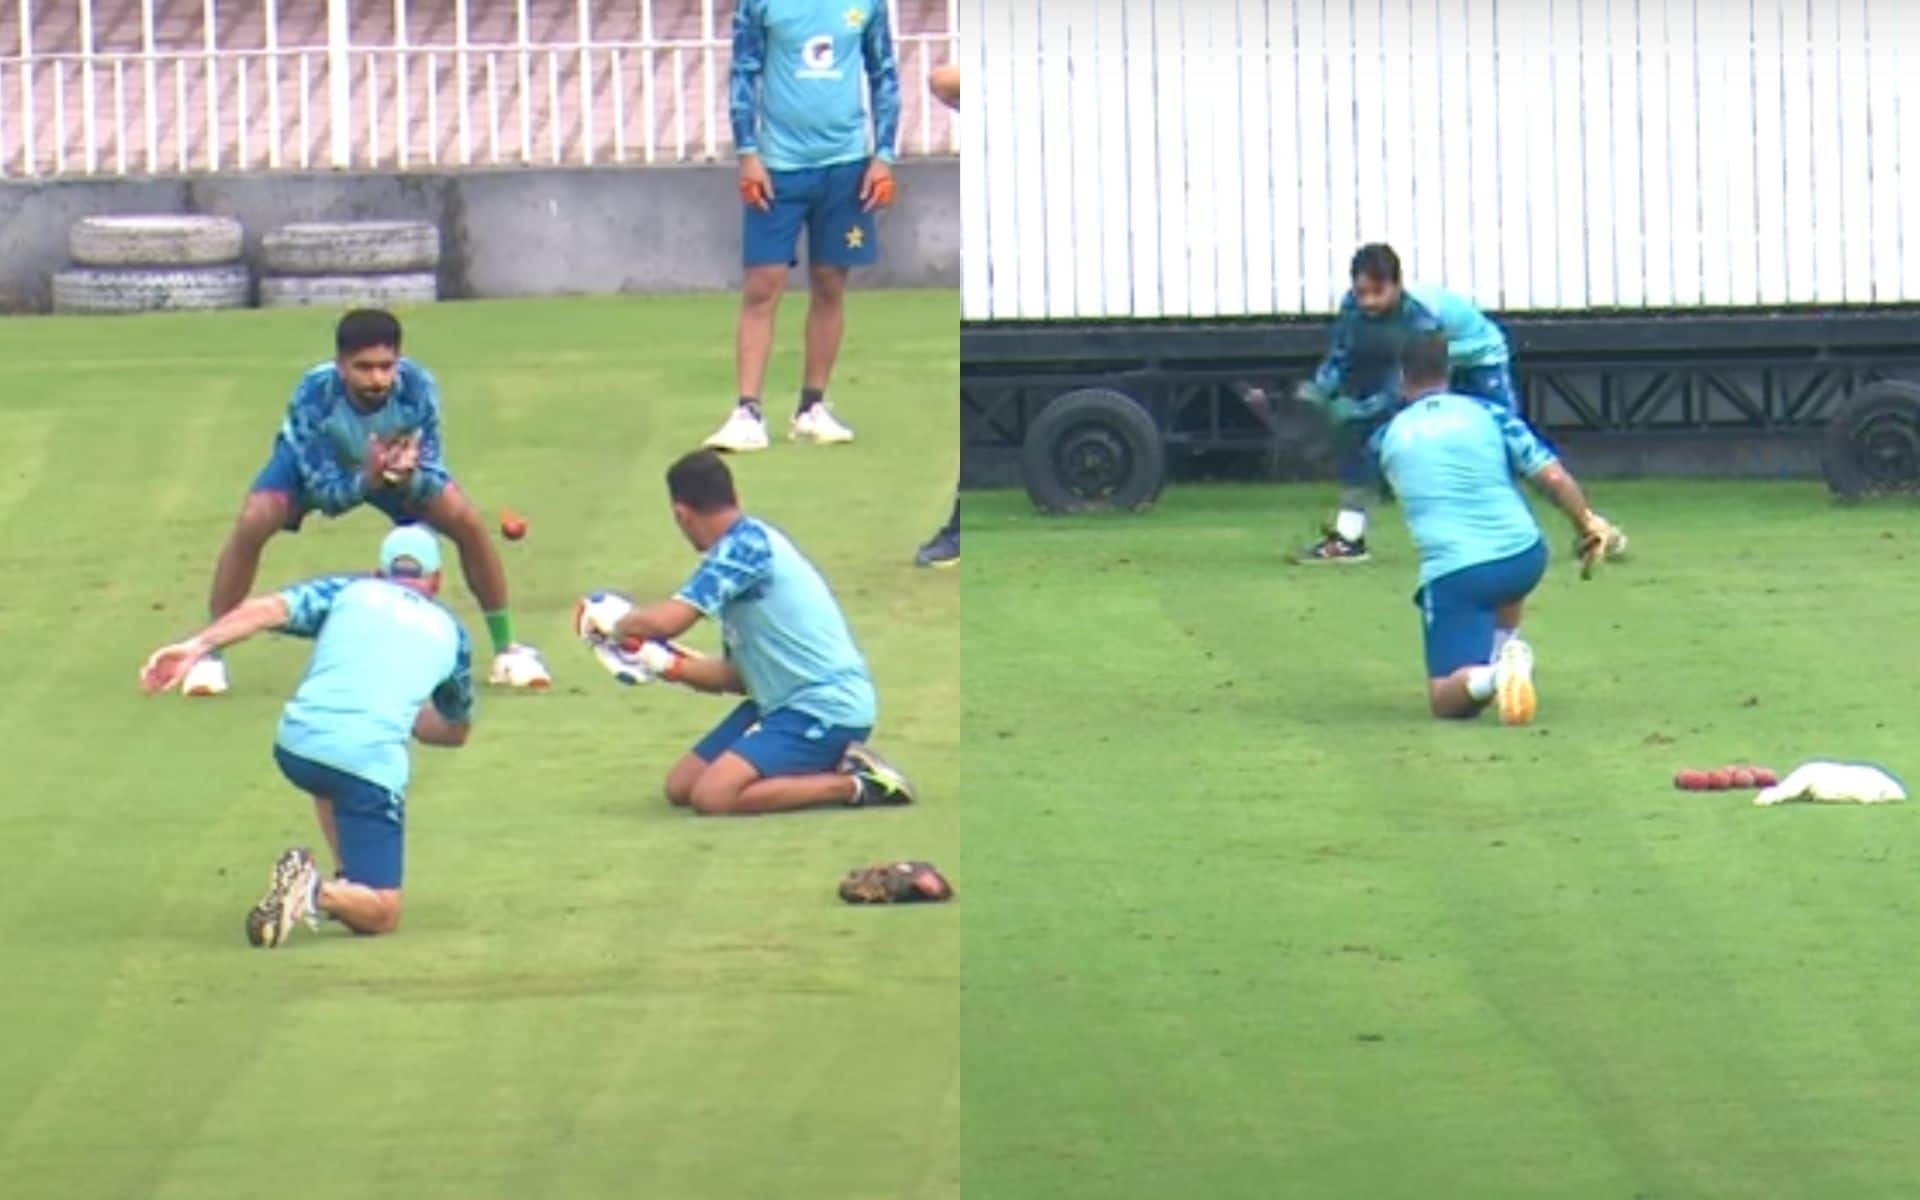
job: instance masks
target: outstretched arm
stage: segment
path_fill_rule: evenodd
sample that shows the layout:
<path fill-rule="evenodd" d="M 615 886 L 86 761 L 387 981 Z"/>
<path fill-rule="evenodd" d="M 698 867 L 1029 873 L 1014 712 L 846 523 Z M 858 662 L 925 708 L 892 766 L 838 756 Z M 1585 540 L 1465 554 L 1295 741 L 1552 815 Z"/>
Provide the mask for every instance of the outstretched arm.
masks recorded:
<path fill-rule="evenodd" d="M 290 612 L 288 602 L 280 593 L 251 597 L 187 640 L 162 647 L 153 653 L 143 666 L 140 676 L 140 689 L 149 694 L 167 690 L 177 685 L 196 661 L 213 651 L 244 640 L 260 632 L 286 625 Z"/>

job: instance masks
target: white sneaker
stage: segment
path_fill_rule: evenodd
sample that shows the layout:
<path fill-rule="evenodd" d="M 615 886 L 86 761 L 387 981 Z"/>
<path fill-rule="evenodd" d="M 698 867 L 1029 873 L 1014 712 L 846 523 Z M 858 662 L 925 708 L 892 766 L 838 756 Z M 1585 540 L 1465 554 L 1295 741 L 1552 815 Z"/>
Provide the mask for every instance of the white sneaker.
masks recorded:
<path fill-rule="evenodd" d="M 550 687 L 551 677 L 538 651 L 528 645 L 514 644 L 494 657 L 489 681 L 496 685 L 538 690 Z"/>
<path fill-rule="evenodd" d="M 208 655 L 196 661 L 189 669 L 181 684 L 181 694 L 192 697 L 214 696 L 226 693 L 229 689 L 228 673 L 224 659 L 217 655 Z"/>
<path fill-rule="evenodd" d="M 849 443 L 854 440 L 854 432 L 837 419 L 826 402 L 821 401 L 795 416 L 790 427 L 789 435 L 790 440 L 820 445 Z"/>
<path fill-rule="evenodd" d="M 1516 637 L 1507 641 L 1494 663 L 1497 705 L 1501 722 L 1506 725 L 1524 725 L 1532 722 L 1537 710 L 1537 692 L 1533 682 L 1533 654 L 1529 645 Z"/>
<path fill-rule="evenodd" d="M 705 446 L 722 452 L 743 453 L 764 450 L 770 445 L 765 422 L 744 405 L 736 405 L 724 425 L 704 442 Z"/>

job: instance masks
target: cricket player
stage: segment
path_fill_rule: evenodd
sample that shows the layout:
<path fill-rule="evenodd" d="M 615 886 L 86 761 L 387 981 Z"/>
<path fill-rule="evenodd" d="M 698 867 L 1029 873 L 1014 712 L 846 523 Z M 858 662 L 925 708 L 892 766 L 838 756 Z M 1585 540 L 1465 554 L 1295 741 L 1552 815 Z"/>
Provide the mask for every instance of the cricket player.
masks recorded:
<path fill-rule="evenodd" d="M 1397 365 L 1401 349 L 1410 338 L 1437 333 L 1446 336 L 1450 359 L 1450 386 L 1458 394 L 1481 397 L 1509 411 L 1518 412 L 1505 334 L 1470 301 L 1439 287 L 1404 285 L 1399 257 L 1390 245 L 1376 243 L 1360 246 L 1350 265 L 1351 286 L 1334 321 L 1328 355 L 1310 380 L 1302 384 L 1296 395 L 1302 402 L 1325 411 L 1341 433 L 1338 478 L 1341 487 L 1337 517 L 1322 540 L 1301 553 L 1300 562 L 1364 563 L 1369 557 L 1365 539 L 1369 493 L 1376 481 L 1367 445 L 1370 434 L 1393 415 L 1397 399 Z"/>
<path fill-rule="evenodd" d="M 1504 724 L 1531 722 L 1537 707 L 1532 650 L 1518 634 L 1524 602 L 1544 574 L 1549 555 L 1539 527 L 1518 488 L 1517 478 L 1529 479 L 1570 518 L 1578 534 L 1582 559 L 1589 571 L 1616 531 L 1590 508 L 1580 488 L 1553 453 L 1514 412 L 1485 397 L 1450 390 L 1449 337 L 1438 333 L 1413 337 L 1404 348 L 1401 375 L 1403 406 L 1372 436 L 1371 449 L 1400 502 L 1420 559 L 1419 587 L 1414 598 L 1422 613 L 1430 708 L 1437 718 L 1470 718 L 1495 699 Z"/>
<path fill-rule="evenodd" d="M 844 329 L 844 300 L 850 269 L 875 263 L 878 250 L 876 212 L 892 203 L 900 95 L 885 0 L 739 0 L 734 15 L 730 99 L 743 211 L 743 301 L 737 328 L 737 404 L 725 423 L 705 444 L 720 451 L 747 452 L 765 449 L 769 441 L 760 402 L 778 305 L 802 232 L 806 237 L 810 295 L 805 332 L 804 375 L 799 404 L 789 430 L 792 440 L 825 444 L 849 442 L 855 434 L 836 418 L 824 399 Z"/>
<path fill-rule="evenodd" d="M 715 452 L 703 449 L 678 460 L 667 473 L 671 511 L 682 533 L 703 558 L 692 577 L 670 598 L 640 609 L 617 599 L 587 600 L 580 613 L 581 631 L 625 647 L 651 675 L 706 693 L 743 693 L 747 698 L 673 766 L 664 783 L 667 800 L 705 815 L 756 814 L 824 806 L 874 806 L 912 803 L 909 781 L 864 744 L 876 719 L 876 692 L 865 661 L 826 580 L 781 531 L 742 511 L 728 467 Z M 721 622 L 726 655 L 716 658 L 685 653 L 671 642 L 703 616 Z"/>
<path fill-rule="evenodd" d="M 957 493 L 949 521 L 927 542 L 916 552 L 915 564 L 922 567 L 943 568 L 957 566 L 960 558 L 959 503 Z M 934 96 L 949 107 L 957 111 L 960 103 L 960 67 L 956 64 L 944 64 L 930 71 L 929 88 Z"/>
<path fill-rule="evenodd" d="M 418 362 L 400 356 L 402 330 L 390 312 L 363 309 L 346 313 L 335 332 L 336 358 L 307 370 L 296 387 L 267 463 L 253 482 L 233 530 L 218 559 L 209 601 L 210 617 L 217 618 L 234 608 L 251 590 L 265 543 L 280 530 L 297 532 L 307 514 L 317 509 L 331 518 L 368 503 L 401 525 L 421 520 L 456 543 L 467 584 L 482 608 L 493 645 L 492 683 L 544 690 L 552 680 L 537 650 L 514 641 L 505 570 L 481 513 L 453 480 L 441 456 L 438 389 L 432 376 Z M 187 696 L 219 695 L 230 687 L 225 659 L 216 652 L 197 660 L 181 688 Z"/>
<path fill-rule="evenodd" d="M 469 736 L 473 702 L 468 638 L 455 617 L 435 599 L 442 579 L 438 538 L 418 524 L 392 529 L 380 547 L 378 575 L 325 577 L 245 600 L 190 639 L 156 650 L 143 667 L 140 684 L 149 695 L 177 685 L 208 655 L 268 629 L 316 639 L 307 671 L 279 722 L 273 755 L 287 781 L 311 796 L 337 871 L 333 879 L 321 879 L 309 850 L 294 846 L 278 856 L 267 893 L 246 918 L 249 940 L 268 949 L 282 944 L 299 920 L 317 928 L 319 914 L 331 916 L 360 934 L 390 933 L 400 921 L 406 791 L 410 772 L 407 740 L 458 748 Z"/>

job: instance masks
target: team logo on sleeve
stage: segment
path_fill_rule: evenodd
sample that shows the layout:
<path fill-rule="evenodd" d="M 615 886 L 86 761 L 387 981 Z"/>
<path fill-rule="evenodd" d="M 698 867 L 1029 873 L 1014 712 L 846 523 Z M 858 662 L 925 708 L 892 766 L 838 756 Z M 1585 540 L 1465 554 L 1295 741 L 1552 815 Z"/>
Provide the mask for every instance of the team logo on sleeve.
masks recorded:
<path fill-rule="evenodd" d="M 840 79 L 843 73 L 836 68 L 835 39 L 830 35 L 818 35 L 806 39 L 801 52 L 803 68 L 795 73 L 797 78 L 818 79 Z"/>

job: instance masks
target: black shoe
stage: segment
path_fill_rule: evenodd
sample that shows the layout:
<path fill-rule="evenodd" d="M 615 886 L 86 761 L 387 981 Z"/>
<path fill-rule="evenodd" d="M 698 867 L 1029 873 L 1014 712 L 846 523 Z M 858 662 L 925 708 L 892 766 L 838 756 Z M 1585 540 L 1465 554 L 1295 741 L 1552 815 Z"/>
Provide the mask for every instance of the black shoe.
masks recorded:
<path fill-rule="evenodd" d="M 921 567 L 944 568 L 955 566 L 960 562 L 959 534 L 957 530 L 944 529 L 920 548 L 915 555 L 915 564 Z"/>
<path fill-rule="evenodd" d="M 911 805 L 915 800 L 912 785 L 905 775 L 864 744 L 856 743 L 848 748 L 841 768 L 856 779 L 858 785 L 855 795 L 848 802 L 851 807 Z"/>
<path fill-rule="evenodd" d="M 1371 560 L 1364 538 L 1351 541 L 1332 531 L 1328 531 L 1321 541 L 1309 547 L 1296 556 L 1296 561 L 1304 564 L 1325 563 L 1362 563 Z"/>

